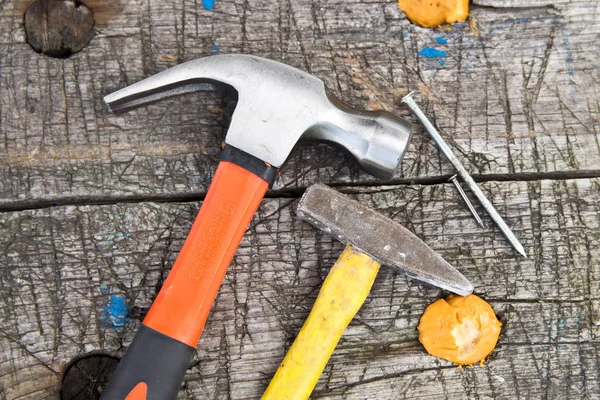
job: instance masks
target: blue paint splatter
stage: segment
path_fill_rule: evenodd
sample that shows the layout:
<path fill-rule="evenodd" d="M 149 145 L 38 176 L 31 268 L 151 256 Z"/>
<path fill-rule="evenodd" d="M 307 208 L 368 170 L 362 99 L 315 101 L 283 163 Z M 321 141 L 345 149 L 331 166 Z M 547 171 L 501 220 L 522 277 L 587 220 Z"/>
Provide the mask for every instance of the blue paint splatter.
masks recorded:
<path fill-rule="evenodd" d="M 220 47 L 216 44 L 213 43 L 211 49 L 211 54 L 219 54 L 220 52 Z"/>
<path fill-rule="evenodd" d="M 129 315 L 129 309 L 126 303 L 125 298 L 121 295 L 110 295 L 105 301 L 103 305 L 100 321 L 104 327 L 116 332 L 122 331 L 124 327 L 128 325 L 130 321 L 128 317 Z M 101 287 L 101 292 L 106 293 L 107 291 L 106 287 Z"/>
<path fill-rule="evenodd" d="M 215 0 L 202 0 L 203 7 L 208 10 L 212 10 L 214 6 L 215 2 Z"/>
<path fill-rule="evenodd" d="M 563 31 L 564 38 L 563 40 L 564 44 L 567 54 L 566 59 L 568 75 L 573 78 L 574 74 L 573 63 L 573 59 L 569 44 L 569 39 L 566 33 L 566 32 Z M 571 78 L 571 82 L 574 83 L 572 79 Z"/>
<path fill-rule="evenodd" d="M 437 43 L 442 45 L 447 43 L 449 39 L 447 38 L 439 37 L 435 37 L 435 39 L 437 42 Z"/>
<path fill-rule="evenodd" d="M 446 58 L 447 56 L 445 52 L 438 50 L 434 48 L 427 47 L 417 53 L 419 54 L 417 55 L 423 56 L 427 58 Z"/>

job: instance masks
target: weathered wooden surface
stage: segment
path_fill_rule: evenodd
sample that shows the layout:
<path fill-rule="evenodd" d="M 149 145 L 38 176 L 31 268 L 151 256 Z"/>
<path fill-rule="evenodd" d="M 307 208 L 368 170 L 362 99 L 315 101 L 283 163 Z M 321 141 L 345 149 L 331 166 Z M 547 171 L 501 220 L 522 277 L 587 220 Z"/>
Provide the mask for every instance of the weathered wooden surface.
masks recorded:
<path fill-rule="evenodd" d="M 473 281 L 478 293 L 490 301 L 504 324 L 500 345 L 487 366 L 461 370 L 427 355 L 418 343 L 416 325 L 425 306 L 440 296 L 440 290 L 407 279 L 391 270 L 383 268 L 367 302 L 349 328 L 317 388 L 316 398 L 413 398 L 419 395 L 441 398 L 473 397 L 596 398 L 600 392 L 598 353 L 600 349 L 600 265 L 596 262 L 600 254 L 600 179 L 489 184 L 485 188 L 513 195 L 507 206 L 517 211 L 509 221 L 531 251 L 529 260 L 518 259 L 493 228 L 482 232 L 461 206 L 452 185 L 365 188 L 358 198 L 410 227 Z M 62 365 L 76 355 L 99 348 L 122 353 L 177 253 L 199 205 L 195 203 L 175 204 L 142 203 L 99 206 L 71 206 L 3 214 L 2 245 L 3 282 L 2 335 L 2 372 L 5 396 L 12 399 L 27 392 L 32 399 L 56 390 Z M 344 246 L 293 217 L 294 199 L 266 199 L 249 230 L 228 273 L 197 352 L 197 364 L 189 370 L 182 398 L 255 398 L 260 395 L 308 313 L 328 269 Z M 122 296 L 131 308 L 131 323 L 120 329 L 103 320 L 101 312 L 111 296 Z"/>
<path fill-rule="evenodd" d="M 104 1 L 89 1 L 98 13 L 95 36 L 86 48 L 68 59 L 53 59 L 34 53 L 25 41 L 22 20 L 25 2 L 0 2 L 0 210 L 0 297 L 0 397 L 8 399 L 56 398 L 64 365 L 77 355 L 100 349 L 122 354 L 176 256 L 209 183 L 234 104 L 218 93 L 191 94 L 117 117 L 108 114 L 101 96 L 180 62 L 215 53 L 252 53 L 288 63 L 320 76 L 339 97 L 358 107 L 385 108 L 409 118 L 396 101 L 412 87 L 424 91 L 424 106 L 485 190 L 527 249 L 529 259 L 519 259 L 487 218 L 485 231 L 478 228 L 446 179 L 453 169 L 418 127 L 401 169 L 387 187 L 358 170 L 341 152 L 324 146 L 309 146 L 296 150 L 250 228 L 223 284 L 180 398 L 258 398 L 306 316 L 328 270 L 343 246 L 294 218 L 291 211 L 295 197 L 310 183 L 320 180 L 359 193 L 358 198 L 406 225 L 456 266 L 475 284 L 476 292 L 491 302 L 504 324 L 500 345 L 487 366 L 460 370 L 427 355 L 416 340 L 418 319 L 426 305 L 441 295 L 439 290 L 410 281 L 388 269 L 382 269 L 367 303 L 342 340 L 314 393 L 314 398 L 440 398 L 600 398 L 600 134 L 599 69 L 600 5 L 594 1 L 536 1 L 522 10 L 512 1 L 477 0 L 472 21 L 446 29 L 426 30 L 411 26 L 393 2 L 217 1 L 214 11 L 204 10 L 198 1 L 135 0 L 107 7 Z M 130 313 L 116 321 L 105 316 L 112 299 L 121 299 Z M 446 58 L 430 58 L 417 54 L 427 46 L 445 52 Z"/>
<path fill-rule="evenodd" d="M 120 117 L 109 115 L 101 96 L 180 62 L 215 53 L 251 53 L 280 60 L 310 71 L 323 79 L 333 91 L 349 103 L 361 107 L 387 107 L 407 117 L 409 112 L 397 105 L 397 98 L 416 86 L 426 91 L 429 101 L 425 107 L 457 148 L 457 153 L 475 174 L 510 174 L 513 179 L 539 173 L 597 174 L 600 169 L 597 90 L 600 73 L 596 67 L 598 30 L 598 2 L 573 2 L 563 7 L 503 11 L 495 8 L 473 8 L 474 26 L 464 23 L 453 26 L 451 31 L 418 29 L 406 21 L 394 2 L 218 2 L 214 11 L 204 10 L 199 2 L 143 0 L 126 2 L 121 12 L 98 24 L 96 35 L 85 50 L 64 61 L 33 54 L 25 40 L 20 17 L 11 2 L 3 4 L 1 17 L 0 50 L 2 57 L 0 104 L 2 108 L 1 202 L 16 208 L 46 204 L 44 200 L 71 197 L 81 201 L 109 202 L 123 196 L 146 197 L 205 192 L 210 179 L 231 109 L 218 94 L 199 94 L 166 101 Z M 332 183 L 376 181 L 359 171 L 336 150 L 308 148 L 293 154 L 278 187 L 304 187 L 317 179 Z M 428 141 L 417 133 L 397 178 L 429 178 L 451 173 L 451 167 Z M 429 59 L 417 54 L 427 46 L 446 52 L 447 58 Z M 445 45 L 437 44 L 436 37 L 449 39 Z"/>

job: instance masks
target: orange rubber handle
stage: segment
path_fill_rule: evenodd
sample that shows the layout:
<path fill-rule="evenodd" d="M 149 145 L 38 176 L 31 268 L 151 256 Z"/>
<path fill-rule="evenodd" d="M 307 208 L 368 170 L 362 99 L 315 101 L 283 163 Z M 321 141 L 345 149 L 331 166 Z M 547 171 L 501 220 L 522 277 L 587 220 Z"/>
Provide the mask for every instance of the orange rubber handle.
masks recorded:
<path fill-rule="evenodd" d="M 172 269 L 144 321 L 144 325 L 192 347 L 196 347 L 210 310 L 228 267 L 251 220 L 266 192 L 269 185 L 266 181 L 238 165 L 222 160 L 218 167 L 204 202 Z"/>

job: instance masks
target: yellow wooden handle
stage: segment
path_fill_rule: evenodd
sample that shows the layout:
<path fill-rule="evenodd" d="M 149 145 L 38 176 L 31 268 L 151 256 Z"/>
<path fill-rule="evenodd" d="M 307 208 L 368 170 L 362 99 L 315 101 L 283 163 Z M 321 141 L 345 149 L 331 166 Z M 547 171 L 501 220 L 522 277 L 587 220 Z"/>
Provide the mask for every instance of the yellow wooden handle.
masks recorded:
<path fill-rule="evenodd" d="M 344 331 L 364 302 L 369 293 L 380 266 L 379 263 L 348 245 L 336 262 L 324 282 L 314 305 L 302 328 L 262 397 L 263 400 L 293 400 L 308 399 L 321 374 Z"/>

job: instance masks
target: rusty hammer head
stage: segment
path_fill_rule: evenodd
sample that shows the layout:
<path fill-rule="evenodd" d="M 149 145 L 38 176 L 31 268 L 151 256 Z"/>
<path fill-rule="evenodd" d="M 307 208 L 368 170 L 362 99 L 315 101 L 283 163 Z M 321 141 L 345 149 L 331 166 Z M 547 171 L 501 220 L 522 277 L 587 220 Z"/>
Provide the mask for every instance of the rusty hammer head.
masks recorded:
<path fill-rule="evenodd" d="M 466 278 L 419 238 L 403 226 L 379 213 L 325 185 L 315 184 L 308 188 L 298 204 L 296 212 L 299 218 L 308 222 L 345 243 L 349 243 L 381 264 L 394 267 L 410 277 L 420 280 L 461 295 L 465 296 L 473 291 L 473 286 Z"/>
<path fill-rule="evenodd" d="M 139 106 L 167 97 L 193 91 L 211 89 L 214 84 L 222 83 L 233 87 L 238 93 L 238 102 L 225 141 L 229 145 L 244 151 L 278 168 L 282 166 L 296 144 L 303 139 L 324 141 L 341 146 L 354 156 L 362 168 L 369 173 L 384 179 L 392 176 L 403 155 L 411 136 L 412 130 L 410 123 L 387 112 L 370 112 L 353 110 L 327 92 L 323 82 L 310 74 L 284 64 L 255 56 L 243 55 L 219 55 L 190 61 L 171 68 L 106 96 L 104 100 L 114 112 Z"/>

